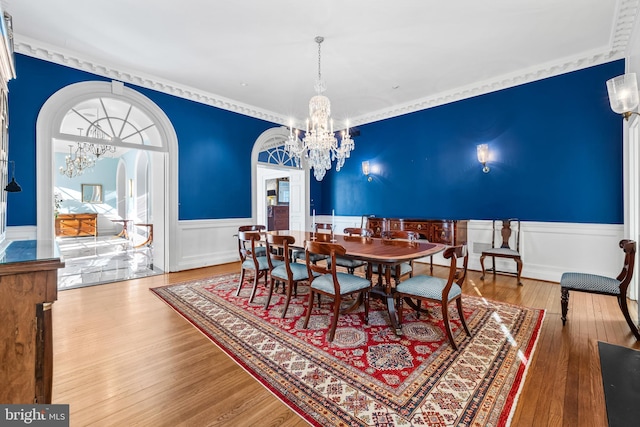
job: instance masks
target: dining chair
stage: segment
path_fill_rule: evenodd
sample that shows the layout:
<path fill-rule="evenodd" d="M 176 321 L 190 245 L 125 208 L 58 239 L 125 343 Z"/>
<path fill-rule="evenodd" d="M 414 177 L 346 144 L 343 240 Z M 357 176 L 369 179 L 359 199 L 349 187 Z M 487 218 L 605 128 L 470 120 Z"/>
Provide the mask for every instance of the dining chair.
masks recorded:
<path fill-rule="evenodd" d="M 336 259 L 337 266 L 346 268 L 349 274 L 354 274 L 356 269 L 363 266 L 367 266 L 367 262 L 361 260 L 338 256 Z M 373 234 L 373 230 L 366 228 L 348 227 L 343 230 L 344 235 L 352 236 L 371 237 Z M 330 267 L 331 260 L 327 258 L 327 265 Z"/>
<path fill-rule="evenodd" d="M 637 325 L 633 321 L 630 316 L 627 303 L 627 290 L 633 275 L 635 262 L 636 242 L 632 240 L 624 239 L 619 242 L 620 249 L 622 247 L 624 254 L 624 263 L 621 272 L 615 278 L 593 274 L 574 272 L 568 272 L 562 274 L 560 282 L 561 292 L 561 309 L 562 313 L 561 318 L 564 327 L 567 319 L 569 296 L 569 291 L 576 291 L 604 295 L 615 296 L 625 319 L 636 339 L 640 341 L 640 332 Z"/>
<path fill-rule="evenodd" d="M 482 275 L 480 279 L 484 281 L 485 275 L 484 259 L 489 255 L 492 259 L 492 268 L 486 271 L 493 271 L 494 277 L 496 273 L 513 274 L 517 276 L 517 284 L 522 287 L 521 274 L 523 265 L 520 250 L 520 220 L 513 218 L 512 219 L 496 220 L 492 220 L 492 241 L 491 248 L 486 250 L 482 251 L 480 258 L 480 262 L 482 270 Z M 503 258 L 515 260 L 517 270 L 516 273 L 508 271 L 501 271 L 496 269 L 496 258 Z M 496 237 L 499 233 L 501 237 L 500 246 L 496 246 Z M 510 245 L 511 240 L 513 240 L 513 249 Z"/>
<path fill-rule="evenodd" d="M 448 307 L 451 302 L 455 301 L 460 321 L 467 335 L 471 336 L 463 314 L 461 287 L 466 277 L 468 262 L 468 254 L 467 245 L 450 246 L 445 250 L 443 255 L 445 259 L 450 259 L 449 273 L 447 279 L 426 275 L 417 275 L 399 283 L 396 287 L 396 294 L 398 310 L 398 323 L 402 325 L 403 315 L 403 300 L 409 305 L 416 310 L 416 317 L 419 318 L 420 312 L 426 312 L 421 307 L 421 301 L 440 302 L 445 332 L 454 350 L 458 349 L 451 330 Z M 463 260 L 462 268 L 457 267 L 459 258 Z M 417 300 L 414 305 L 413 299 Z"/>
<path fill-rule="evenodd" d="M 305 264 L 292 262 L 290 255 L 291 252 L 290 245 L 295 243 L 295 237 L 287 235 L 274 235 L 267 233 L 266 235 L 267 259 L 269 266 L 270 285 L 266 302 L 264 308 L 268 309 L 276 281 L 283 282 L 286 293 L 286 298 L 281 317 L 285 318 L 290 303 L 292 292 L 297 298 L 297 286 L 299 282 L 308 280 L 308 271 Z"/>
<path fill-rule="evenodd" d="M 317 234 L 318 233 L 333 233 L 333 225 L 330 223 L 317 223 L 313 225 L 313 232 Z M 305 260 L 305 251 L 300 249 L 293 251 L 293 257 L 294 261 L 301 260 L 299 259 Z M 314 264 L 322 260 L 327 260 L 329 256 L 317 254 L 312 254 L 312 261 Z"/>
<path fill-rule="evenodd" d="M 253 302 L 258 284 L 260 278 L 264 277 L 265 287 L 268 285 L 267 280 L 269 269 L 269 263 L 266 254 L 266 247 L 264 255 L 258 255 L 257 251 L 259 243 L 261 240 L 261 234 L 257 231 L 238 231 L 238 247 L 241 263 L 241 272 L 240 281 L 235 296 L 239 296 L 242 287 L 244 283 L 244 278 L 247 271 L 252 271 L 254 277 L 252 290 L 249 302 Z"/>
<path fill-rule="evenodd" d="M 307 241 L 305 248 L 306 263 L 308 271 L 308 275 L 311 279 L 307 310 L 304 322 L 303 328 L 307 329 L 312 310 L 315 295 L 325 295 L 333 300 L 333 314 L 327 340 L 332 343 L 335 335 L 338 319 L 343 298 L 350 295 L 359 294 L 364 305 L 364 322 L 368 325 L 369 299 L 369 290 L 371 286 L 370 280 L 354 275 L 337 271 L 336 257 L 346 255 L 346 249 L 338 244 L 313 241 Z M 314 264 L 311 257 L 314 253 L 331 257 L 331 267 Z M 355 300 L 354 304 L 360 301 Z"/>
<path fill-rule="evenodd" d="M 417 241 L 420 237 L 419 233 L 413 231 L 399 230 L 389 230 L 381 232 L 381 237 L 384 239 L 400 239 L 412 241 Z M 401 263 L 393 267 L 392 274 L 397 285 L 404 276 L 409 275 L 409 277 L 413 277 L 413 259 L 412 261 Z M 378 282 L 382 283 L 382 277 L 386 272 L 385 267 L 380 264 L 372 264 L 371 269 L 373 274 L 378 274 L 379 276 Z"/>
<path fill-rule="evenodd" d="M 255 231 L 262 232 L 266 229 L 266 225 L 261 225 L 255 224 L 253 225 L 247 225 L 239 226 L 238 229 L 239 232 L 250 231 Z M 266 247 L 261 244 L 259 245 L 261 246 L 256 247 L 256 253 L 258 256 L 262 256 L 266 255 Z"/>

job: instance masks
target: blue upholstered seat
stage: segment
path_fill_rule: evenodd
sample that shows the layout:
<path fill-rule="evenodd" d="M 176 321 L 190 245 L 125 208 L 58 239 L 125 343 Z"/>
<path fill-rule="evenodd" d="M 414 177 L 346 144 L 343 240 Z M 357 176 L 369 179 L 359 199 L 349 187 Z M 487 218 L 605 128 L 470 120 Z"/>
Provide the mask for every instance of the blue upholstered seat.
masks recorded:
<path fill-rule="evenodd" d="M 340 288 L 341 294 L 346 294 L 369 288 L 371 285 L 370 281 L 361 277 L 354 275 L 341 272 L 337 272 L 336 274 Z M 331 295 L 335 295 L 335 291 L 332 274 L 325 274 L 316 278 L 311 285 L 312 289 L 320 290 Z"/>
<path fill-rule="evenodd" d="M 607 294 L 616 295 L 620 294 L 620 281 L 614 278 L 607 277 L 593 274 L 570 272 L 567 272 L 562 275 L 560 283 L 561 287 L 573 290 L 577 290 L 588 291 Z"/>
<path fill-rule="evenodd" d="M 308 272 L 307 268 L 305 264 L 295 263 L 289 263 L 292 272 L 294 281 L 299 281 L 308 279 Z M 272 260 L 273 264 L 277 262 L 281 265 L 276 266 L 271 272 L 271 277 L 283 280 L 288 280 L 288 277 L 285 265 L 282 261 Z"/>
<path fill-rule="evenodd" d="M 618 304 L 629 327 L 637 340 L 640 340 L 640 331 L 629 313 L 627 301 L 627 290 L 632 278 L 635 264 L 636 242 L 628 239 L 624 239 L 619 242 L 620 249 L 622 247 L 624 254 L 624 264 L 618 276 L 614 277 L 610 277 L 588 273 L 570 272 L 563 273 L 560 280 L 561 296 L 561 319 L 564 325 L 566 324 L 569 302 L 569 291 L 576 291 L 614 296 L 618 299 Z"/>
<path fill-rule="evenodd" d="M 256 259 L 258 262 L 259 268 L 257 269 L 262 270 L 268 270 L 269 268 L 268 261 L 266 256 L 257 256 Z M 254 259 L 246 259 L 242 264 L 242 268 L 251 270 L 255 269 L 255 264 L 253 260 Z M 274 260 L 275 261 L 272 261 L 278 265 L 282 264 L 282 261 Z"/>
<path fill-rule="evenodd" d="M 418 275 L 399 283 L 396 287 L 396 292 L 417 297 L 435 300 L 440 300 L 442 296 L 442 292 L 447 284 L 447 280 L 441 278 L 425 275 Z M 461 294 L 461 288 L 457 283 L 453 283 L 448 294 L 448 302 L 452 300 Z"/>
<path fill-rule="evenodd" d="M 400 266 L 400 277 L 410 273 L 414 270 L 411 264 L 407 262 L 408 263 L 401 263 Z M 372 271 L 375 275 L 379 273 L 378 268 L 378 264 L 373 264 L 372 267 Z M 395 268 L 392 269 L 392 273 L 394 276 L 395 272 Z M 384 267 L 383 265 L 382 272 L 383 274 L 384 272 Z"/>

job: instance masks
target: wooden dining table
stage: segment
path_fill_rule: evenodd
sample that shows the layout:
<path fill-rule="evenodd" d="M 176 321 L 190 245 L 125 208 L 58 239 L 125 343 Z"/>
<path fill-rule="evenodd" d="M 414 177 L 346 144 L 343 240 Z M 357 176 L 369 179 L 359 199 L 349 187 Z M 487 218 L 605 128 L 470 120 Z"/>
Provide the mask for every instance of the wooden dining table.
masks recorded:
<path fill-rule="evenodd" d="M 307 241 L 312 240 L 330 243 L 336 243 L 344 247 L 346 251 L 345 257 L 365 261 L 370 264 L 377 264 L 384 267 L 385 278 L 384 283 L 379 283 L 372 287 L 370 293 L 385 300 L 391 324 L 397 335 L 402 335 L 395 308 L 394 293 L 394 287 L 391 280 L 394 269 L 402 263 L 433 255 L 443 251 L 447 246 L 443 244 L 426 242 L 418 240 L 414 241 L 343 235 L 342 234 L 322 233 L 307 231 L 284 230 L 266 232 L 275 235 L 287 235 L 295 237 L 295 242 L 289 247 L 303 249 Z M 368 266 L 367 275 L 371 280 L 371 270 Z"/>

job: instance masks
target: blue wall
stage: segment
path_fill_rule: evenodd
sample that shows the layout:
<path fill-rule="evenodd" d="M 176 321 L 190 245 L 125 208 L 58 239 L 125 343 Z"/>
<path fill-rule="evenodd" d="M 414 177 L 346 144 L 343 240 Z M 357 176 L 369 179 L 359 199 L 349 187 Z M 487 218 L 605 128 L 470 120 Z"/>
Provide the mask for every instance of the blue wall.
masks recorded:
<path fill-rule="evenodd" d="M 356 148 L 340 173 L 331 170 L 320 184 L 311 179 L 311 208 L 328 215 L 334 207 L 337 215 L 375 214 L 385 216 L 480 219 L 510 216 L 525 220 L 594 223 L 623 223 L 622 119 L 609 109 L 605 81 L 625 71 L 622 60 L 359 127 L 362 134 L 355 139 Z M 252 146 L 259 135 L 274 124 L 132 85 L 163 109 L 175 127 L 179 146 L 179 218 L 183 220 L 251 217 L 250 163 Z M 66 85 L 81 81 L 108 79 L 18 54 L 16 58 L 17 79 L 10 81 L 9 107 L 10 111 L 9 158 L 16 161 L 16 178 L 24 191 L 8 195 L 8 225 L 36 225 L 35 123 L 40 108 L 51 95 Z M 478 143 L 488 143 L 492 153 L 491 172 L 485 175 L 475 157 Z M 364 159 L 381 170 L 369 184 L 360 171 Z"/>
<path fill-rule="evenodd" d="M 264 130 L 271 128 L 275 124 L 140 87 L 127 85 L 147 96 L 165 112 L 174 126 L 178 138 L 179 164 L 179 220 L 227 218 L 242 218 L 251 216 L 251 177 L 250 172 L 251 152 L 255 141 Z M 22 55 L 15 54 L 17 78 L 9 82 L 9 158 L 16 161 L 16 179 L 24 190 L 20 193 L 12 193 L 8 198 L 7 226 L 36 225 L 36 154 L 35 125 L 38 114 L 46 100 L 58 90 L 70 84 L 83 81 L 106 81 L 110 80 L 92 74 Z"/>
<path fill-rule="evenodd" d="M 333 207 L 339 215 L 375 214 L 379 216 L 428 218 L 481 219 L 517 217 L 523 220 L 623 224 L 622 118 L 610 110 L 605 83 L 607 79 L 624 73 L 624 61 L 617 61 L 386 120 L 361 126 L 361 135 L 355 139 L 355 151 L 339 173 L 330 171 L 320 185 L 312 188 L 316 210 L 328 215 Z M 490 173 L 484 174 L 476 156 L 476 144 L 488 143 L 491 151 Z M 360 163 L 365 160 L 381 170 L 369 183 L 362 174 Z"/>

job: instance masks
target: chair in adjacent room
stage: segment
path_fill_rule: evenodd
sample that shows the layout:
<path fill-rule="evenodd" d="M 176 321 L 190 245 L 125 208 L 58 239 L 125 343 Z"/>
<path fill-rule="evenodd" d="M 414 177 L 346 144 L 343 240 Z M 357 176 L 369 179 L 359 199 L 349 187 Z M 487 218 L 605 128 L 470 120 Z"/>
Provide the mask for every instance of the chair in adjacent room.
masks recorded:
<path fill-rule="evenodd" d="M 338 256 L 340 257 L 336 257 L 337 266 L 346 268 L 349 274 L 354 274 L 356 269 L 367 265 L 367 262 L 361 260 L 343 257 Z M 343 232 L 346 235 L 350 236 L 371 237 L 373 233 L 372 229 L 364 228 L 349 227 L 344 229 Z M 330 266 L 330 259 L 326 259 L 329 266 Z"/>
<path fill-rule="evenodd" d="M 390 230 L 388 231 L 383 231 L 381 237 L 384 239 L 399 239 L 411 241 L 417 241 L 420 237 L 418 233 L 413 231 L 397 230 Z M 408 262 L 404 262 L 397 265 L 392 269 L 391 275 L 397 284 L 399 283 L 402 277 L 406 276 L 413 277 L 413 261 Z M 382 283 L 382 277 L 385 273 L 384 267 L 379 264 L 372 264 L 372 274 L 378 274 L 379 278 L 378 282 Z"/>
<path fill-rule="evenodd" d="M 481 280 L 485 279 L 485 272 L 484 259 L 488 256 L 492 258 L 492 268 L 485 271 L 492 271 L 495 277 L 496 273 L 512 274 L 517 276 L 517 284 L 522 286 L 521 275 L 523 265 L 520 250 L 520 221 L 517 219 L 507 219 L 503 220 L 492 220 L 492 241 L 491 248 L 481 252 L 480 262 L 482 270 Z M 502 258 L 515 260 L 516 265 L 516 272 L 496 270 L 496 258 Z M 496 237 L 499 232 L 501 238 L 500 246 L 496 246 Z M 510 244 L 511 240 L 513 243 L 513 249 Z"/>
<path fill-rule="evenodd" d="M 242 226 L 239 226 L 238 229 L 239 232 L 251 231 L 255 231 L 262 232 L 266 229 L 266 226 L 262 225 L 246 225 Z M 258 256 L 262 256 L 266 255 L 266 247 L 261 244 L 261 245 L 256 248 L 256 253 Z"/>
<path fill-rule="evenodd" d="M 627 303 L 627 290 L 632 278 L 634 270 L 636 247 L 636 242 L 632 240 L 624 239 L 619 242 L 620 249 L 622 247 L 624 254 L 624 263 L 621 271 L 616 278 L 587 273 L 571 272 L 562 273 L 560 284 L 561 290 L 561 309 L 562 313 L 561 318 L 564 326 L 567 319 L 569 296 L 569 291 L 576 291 L 604 295 L 615 296 L 626 321 L 637 340 L 640 340 L 640 332 L 637 325 L 633 321 L 630 316 Z"/>
<path fill-rule="evenodd" d="M 252 290 L 249 302 L 253 302 L 258 284 L 260 278 L 264 277 L 265 288 L 268 285 L 267 280 L 269 269 L 269 263 L 266 254 L 266 247 L 263 255 L 258 255 L 257 250 L 260 247 L 261 235 L 258 231 L 238 231 L 238 247 L 241 264 L 241 274 L 236 296 L 239 296 L 242 287 L 244 283 L 244 278 L 247 271 L 252 271 L 254 277 Z"/>
<path fill-rule="evenodd" d="M 466 277 L 468 262 L 468 254 L 467 245 L 450 246 L 445 250 L 443 255 L 445 259 L 450 259 L 449 273 L 447 279 L 426 275 L 417 275 L 397 284 L 396 290 L 399 324 L 402 325 L 403 315 L 403 300 L 416 310 L 416 315 L 419 319 L 420 311 L 426 311 L 421 308 L 421 301 L 440 303 L 445 332 L 454 350 L 458 349 L 451 330 L 448 307 L 455 300 L 460 321 L 467 335 L 471 336 L 463 314 L 461 287 Z M 459 258 L 463 260 L 461 268 L 457 267 Z"/>
<path fill-rule="evenodd" d="M 269 269 L 270 282 L 267 300 L 263 308 L 268 309 L 276 281 L 282 282 L 286 291 L 286 298 L 281 317 L 285 319 L 290 302 L 292 293 L 297 298 L 297 286 L 299 282 L 308 280 L 308 270 L 305 264 L 292 262 L 290 255 L 291 252 L 290 245 L 295 243 L 295 237 L 286 235 L 278 235 L 266 234 L 266 239 Z"/>
<path fill-rule="evenodd" d="M 333 300 L 333 314 L 327 339 L 330 343 L 334 339 L 342 301 L 345 296 L 360 294 L 361 300 L 354 299 L 354 304 L 364 302 L 364 322 L 368 325 L 369 297 L 370 281 L 359 276 L 337 271 L 336 257 L 345 255 L 346 251 L 344 247 L 338 244 L 312 241 L 307 241 L 305 250 L 306 262 L 309 277 L 316 276 L 311 280 L 307 309 L 303 327 L 307 329 L 313 307 L 314 295 L 325 295 Z M 331 258 L 331 267 L 329 268 L 314 263 L 310 257 L 314 254 L 324 255 Z"/>

